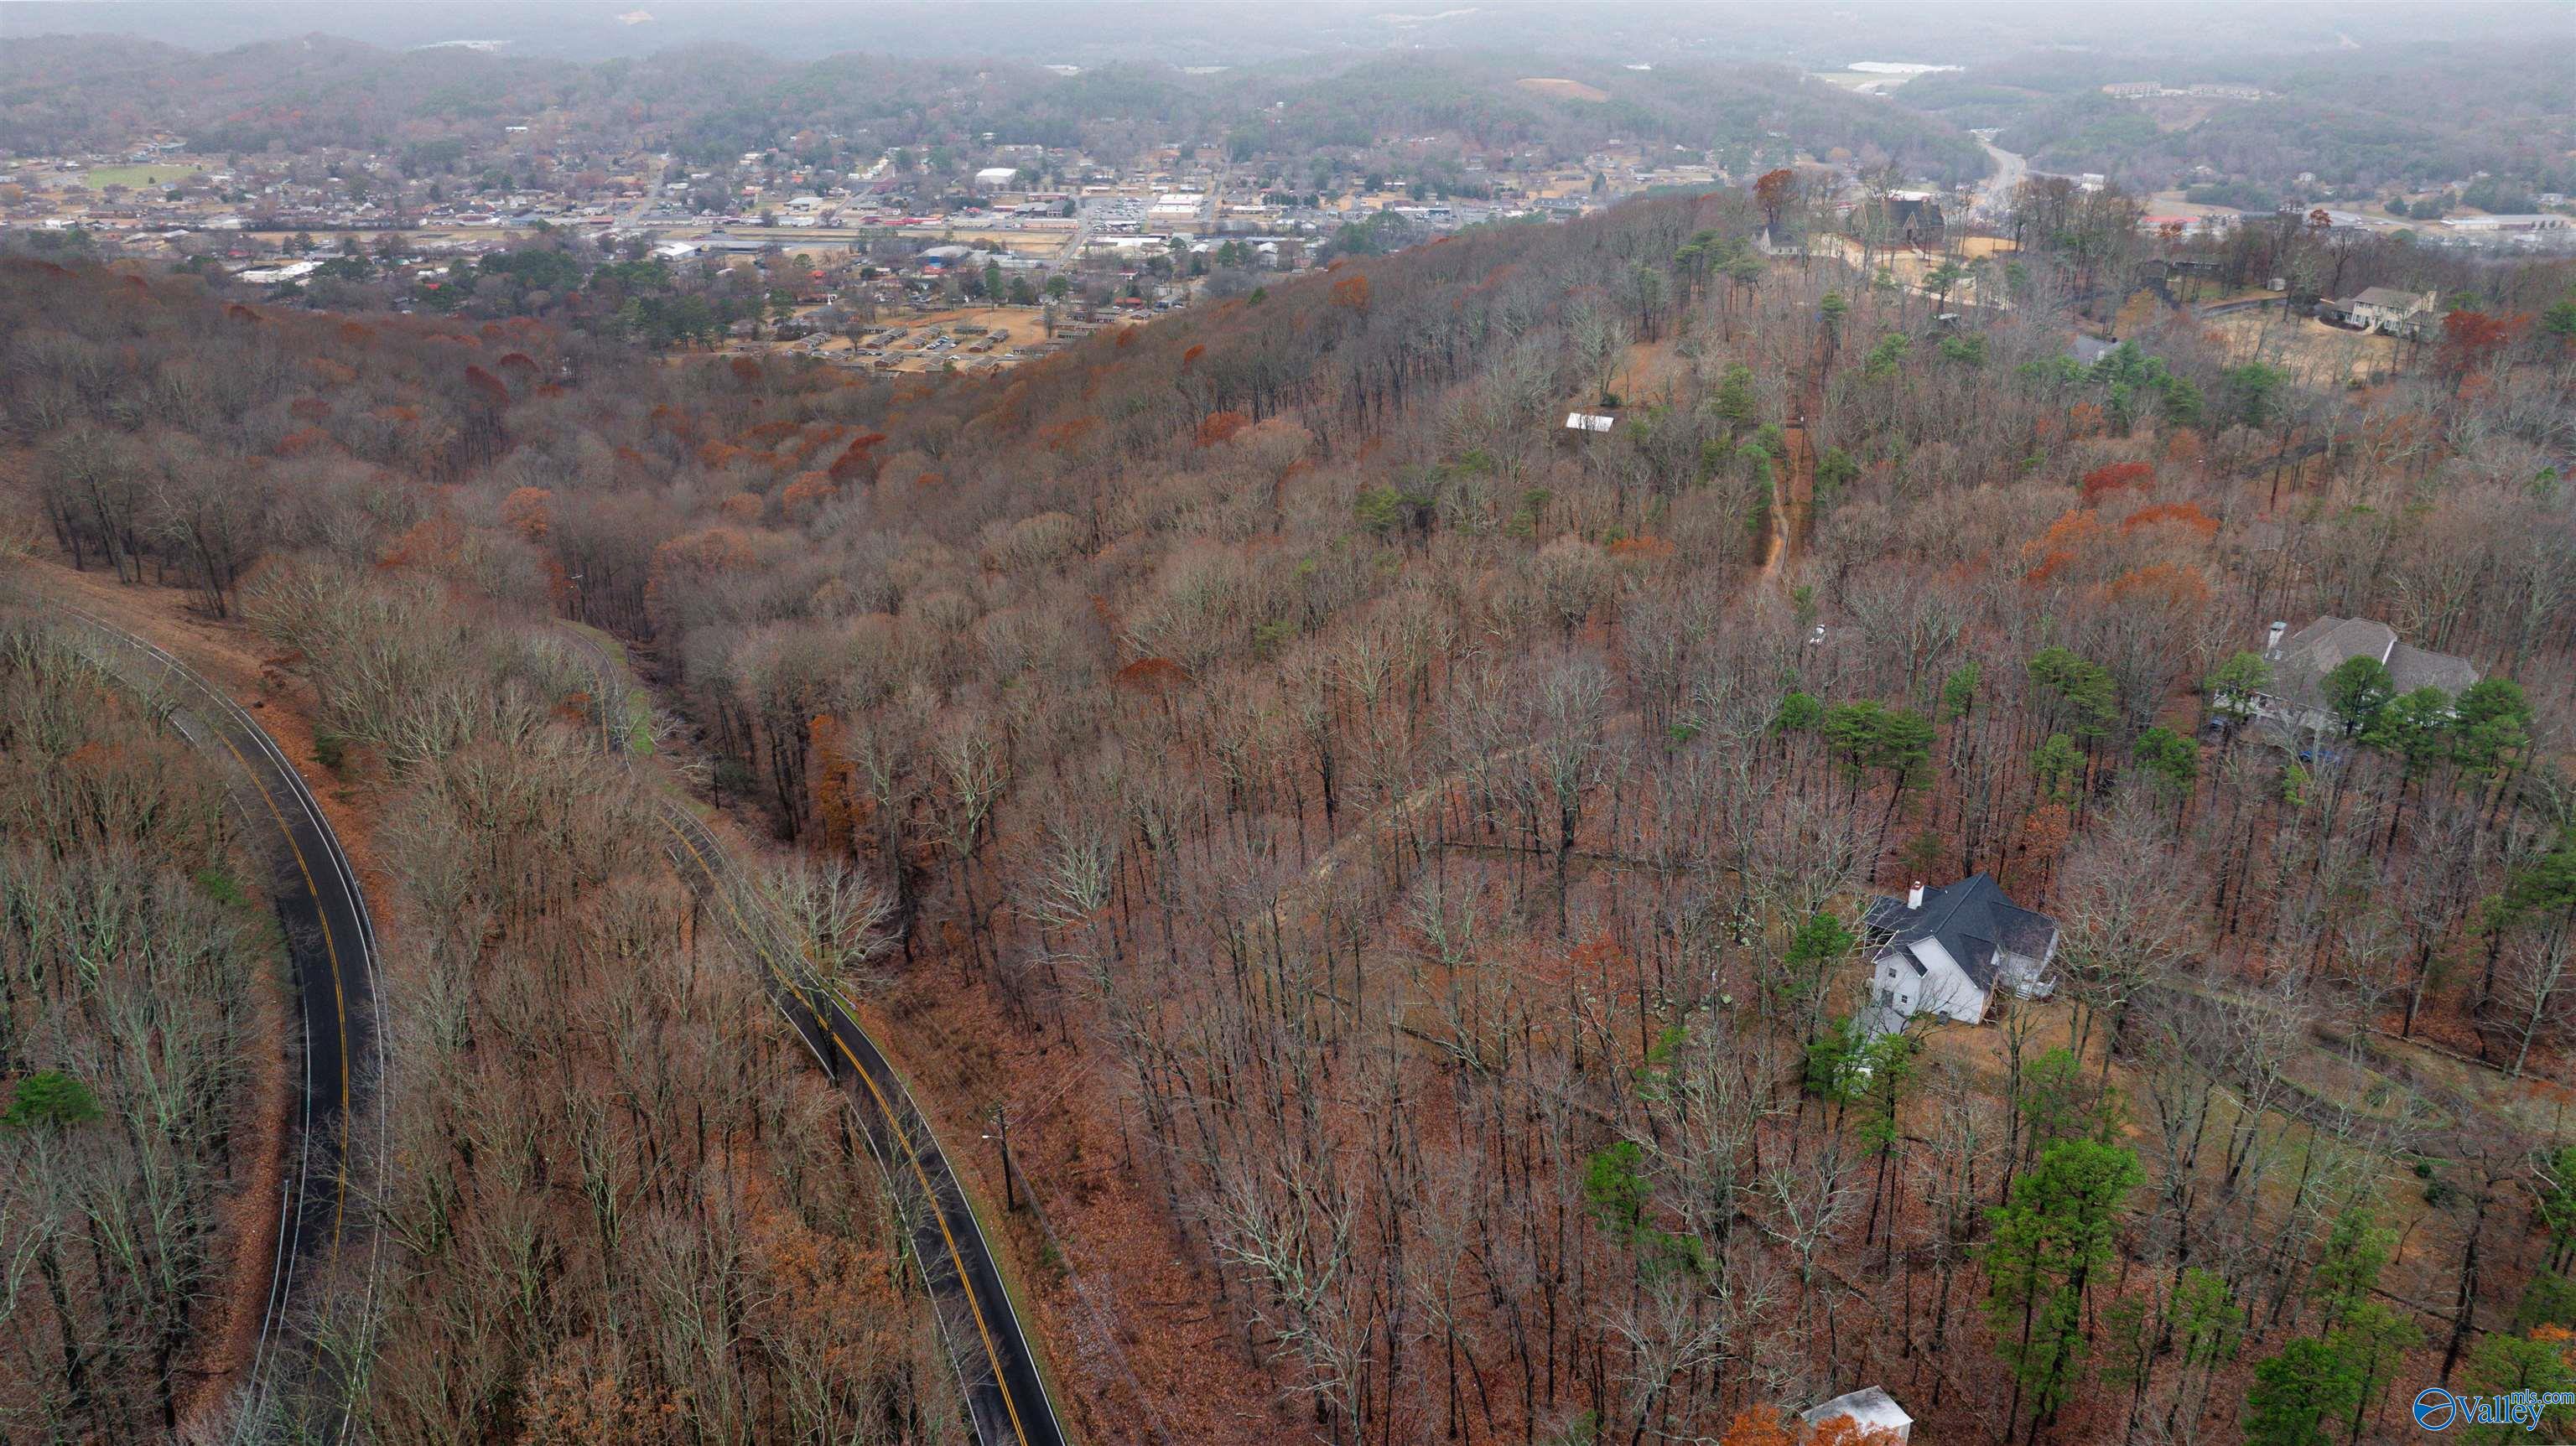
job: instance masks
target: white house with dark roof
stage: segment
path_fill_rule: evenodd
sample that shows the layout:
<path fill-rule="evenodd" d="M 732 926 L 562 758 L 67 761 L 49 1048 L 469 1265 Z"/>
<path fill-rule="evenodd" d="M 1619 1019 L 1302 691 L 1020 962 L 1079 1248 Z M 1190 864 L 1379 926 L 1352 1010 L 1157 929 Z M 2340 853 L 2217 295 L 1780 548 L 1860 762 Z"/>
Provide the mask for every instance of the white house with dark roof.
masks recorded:
<path fill-rule="evenodd" d="M 2402 695 L 2429 686 L 2455 697 L 2480 680 L 2478 670 L 2465 659 L 2418 648 L 2402 642 L 2392 628 L 2376 621 L 2323 616 L 2291 635 L 2283 622 L 2271 623 L 2263 656 L 2272 673 L 2267 686 L 2249 699 L 2254 715 L 2287 734 L 2341 730 L 2323 688 L 2325 678 L 2356 655 L 2373 657 L 2388 669 L 2395 693 Z"/>
<path fill-rule="evenodd" d="M 1999 989 L 2008 989 L 2020 997 L 2045 997 L 2055 986 L 2046 974 L 2059 936 L 2056 920 L 2010 902 L 1990 875 L 1982 874 L 1930 891 L 1917 881 L 1906 896 L 1877 898 L 1866 913 L 1864 925 L 1878 945 L 1871 962 L 1870 1002 L 1860 1018 L 1864 1033 L 1872 1037 L 1901 1030 L 1909 1018 L 1929 1014 L 1973 1025 L 1983 1022 Z"/>

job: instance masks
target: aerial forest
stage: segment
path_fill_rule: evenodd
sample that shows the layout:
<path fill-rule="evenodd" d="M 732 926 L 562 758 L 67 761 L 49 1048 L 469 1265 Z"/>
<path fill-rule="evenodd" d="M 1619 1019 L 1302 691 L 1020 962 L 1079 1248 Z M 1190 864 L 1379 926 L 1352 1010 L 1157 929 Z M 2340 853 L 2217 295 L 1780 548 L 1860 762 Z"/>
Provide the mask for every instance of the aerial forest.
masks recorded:
<path fill-rule="evenodd" d="M 381 1442 L 953 1442 L 958 1393 L 902 1233 L 909 1210 L 764 992 L 763 968 L 657 842 L 665 787 L 721 829 L 912 1084 L 997 1237 L 1071 1432 L 1092 1442 L 1788 1443 L 1815 1402 L 1877 1384 L 1935 1441 L 2342 1444 L 2410 1435 L 2414 1392 L 2576 1388 L 2576 491 L 2576 269 L 2428 255 L 2284 224 L 2159 248 L 2113 203 L 2028 188 L 2015 251 L 1962 260 L 1941 287 L 1753 242 L 1798 201 L 1780 185 L 1640 198 L 1571 224 L 1492 226 L 1197 305 L 990 376 L 872 378 L 778 356 L 651 355 L 545 321 L 332 314 L 227 301 L 185 274 L 0 259 L 0 1032 L 0 1440 L 113 1440 L 226 1413 L 227 1203 L 274 1163 L 276 947 L 215 778 L 137 693 L 48 630 L 47 588 L 122 599 L 233 651 L 240 690 L 302 741 L 383 914 L 388 1137 L 363 1219 L 380 1265 L 343 1262 L 305 1325 L 350 1363 L 314 1384 Z M 1982 875 L 2058 924 L 2054 991 L 1966 1023 L 1864 1030 L 1872 900 Z M 2154 293 L 2177 257 L 2232 284 L 2438 285 L 2453 308 L 2391 374 L 2331 387 L 2249 360 Z M 2476 669 L 2456 694 L 2338 669 L 2325 732 L 2288 741 L 2258 725 L 2268 626 L 2363 618 Z M 2118 310 L 2121 345 L 2078 362 L 2070 328 Z"/>

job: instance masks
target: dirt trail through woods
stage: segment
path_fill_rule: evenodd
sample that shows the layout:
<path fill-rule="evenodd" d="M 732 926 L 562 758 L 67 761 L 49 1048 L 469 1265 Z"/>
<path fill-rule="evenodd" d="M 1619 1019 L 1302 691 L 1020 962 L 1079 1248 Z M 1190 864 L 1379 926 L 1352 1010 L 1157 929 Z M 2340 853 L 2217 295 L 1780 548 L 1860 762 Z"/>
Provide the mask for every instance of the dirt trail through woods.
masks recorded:
<path fill-rule="evenodd" d="M 1803 548 L 1807 539 L 1814 492 L 1815 453 L 1802 412 L 1794 416 L 1783 431 L 1788 465 L 1775 484 L 1772 514 L 1772 546 L 1765 570 L 1768 577 L 1777 577 L 1788 560 Z"/>
<path fill-rule="evenodd" d="M 1816 459 L 1807 419 L 1821 404 L 1821 357 L 1802 384 L 1783 432 L 1786 467 L 1774 469 L 1773 491 L 1768 512 L 1768 540 L 1760 574 L 1760 582 L 1769 586 L 1782 579 L 1795 554 L 1803 550 L 1810 536 Z"/>

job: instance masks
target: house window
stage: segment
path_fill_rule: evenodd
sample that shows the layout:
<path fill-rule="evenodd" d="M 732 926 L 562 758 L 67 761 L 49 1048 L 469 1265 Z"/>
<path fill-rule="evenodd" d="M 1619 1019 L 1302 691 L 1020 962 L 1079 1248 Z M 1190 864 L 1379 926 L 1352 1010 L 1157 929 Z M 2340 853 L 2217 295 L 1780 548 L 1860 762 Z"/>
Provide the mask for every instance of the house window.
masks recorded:
<path fill-rule="evenodd" d="M 1894 1006 L 1894 990 L 1883 987 L 1879 992 L 1879 1003 L 1883 1006 Z"/>

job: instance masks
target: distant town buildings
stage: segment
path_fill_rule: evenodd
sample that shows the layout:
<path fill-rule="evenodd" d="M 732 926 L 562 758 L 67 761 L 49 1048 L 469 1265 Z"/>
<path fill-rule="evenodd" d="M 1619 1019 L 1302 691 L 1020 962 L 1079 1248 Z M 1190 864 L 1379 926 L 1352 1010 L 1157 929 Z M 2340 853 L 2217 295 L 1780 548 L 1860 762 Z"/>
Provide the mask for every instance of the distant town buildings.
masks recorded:
<path fill-rule="evenodd" d="M 247 269 L 235 274 L 235 279 L 252 285 L 271 285 L 300 280 L 319 271 L 323 263 L 319 261 L 305 260 L 272 267 Z"/>
<path fill-rule="evenodd" d="M 1207 221 L 1209 214 L 1209 197 L 1202 192 L 1175 191 L 1159 194 L 1147 212 L 1148 219 L 1157 224 L 1178 227 L 1194 226 Z"/>
<path fill-rule="evenodd" d="M 2196 83 L 2173 88 L 2155 80 L 2108 83 L 2100 87 L 2102 93 L 2116 98 L 2131 99 L 2174 97 L 2258 101 L 2270 98 L 2268 93 L 2255 86 L 2229 83 Z"/>
<path fill-rule="evenodd" d="M 2519 233 L 2565 231 L 2576 227 L 2576 221 L 2565 215 L 2537 213 L 2444 217 L 2439 224 L 2452 232 Z"/>

